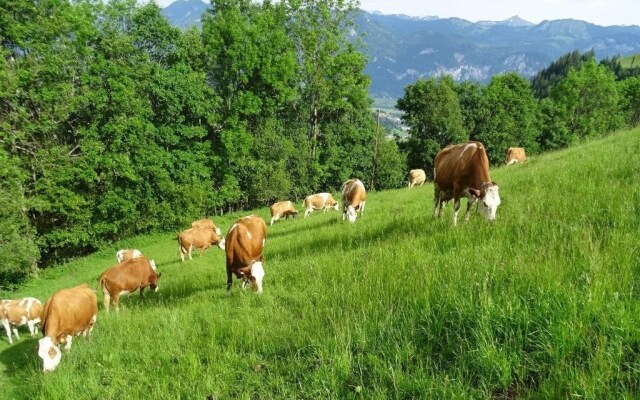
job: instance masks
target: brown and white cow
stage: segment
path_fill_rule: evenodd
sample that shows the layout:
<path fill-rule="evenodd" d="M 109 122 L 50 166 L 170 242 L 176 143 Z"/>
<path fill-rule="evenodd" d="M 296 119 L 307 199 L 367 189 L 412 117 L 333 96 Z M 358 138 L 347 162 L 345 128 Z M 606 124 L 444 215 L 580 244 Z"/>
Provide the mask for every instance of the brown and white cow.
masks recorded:
<path fill-rule="evenodd" d="M 295 219 L 298 215 L 298 211 L 295 207 L 294 203 L 290 201 L 282 201 L 273 204 L 270 208 L 271 218 L 270 225 L 273 225 L 273 223 L 283 217 L 287 219 L 292 215 Z"/>
<path fill-rule="evenodd" d="M 70 350 L 73 336 L 90 334 L 97 319 L 97 298 L 94 291 L 84 284 L 74 288 L 60 290 L 46 301 L 42 315 L 42 330 L 44 337 L 38 342 L 38 355 L 43 361 L 44 372 L 53 371 L 58 365 L 61 359 L 60 343 L 66 343 L 65 349 Z"/>
<path fill-rule="evenodd" d="M 349 222 L 353 223 L 356 221 L 357 213 L 363 214 L 366 202 L 366 191 L 363 183 L 358 179 L 350 179 L 343 184 L 342 196 L 343 204 L 343 220 L 348 218 Z"/>
<path fill-rule="evenodd" d="M 315 210 L 322 209 L 326 212 L 330 207 L 338 211 L 340 205 L 332 197 L 330 193 L 318 193 L 311 195 L 307 196 L 304 201 L 305 212 L 304 217 L 306 218 L 309 214 Z"/>
<path fill-rule="evenodd" d="M 104 309 L 108 312 L 110 306 L 117 311 L 119 310 L 119 299 L 121 295 L 132 293 L 139 289 L 141 298 L 144 297 L 143 290 L 148 287 L 152 290 L 158 291 L 158 281 L 161 275 L 157 273 L 152 263 L 144 257 L 140 257 L 122 262 L 110 268 L 100 275 L 99 282 L 103 292 L 103 301 Z"/>
<path fill-rule="evenodd" d="M 522 147 L 508 147 L 506 154 L 506 159 L 505 164 L 508 166 L 519 162 L 526 161 L 527 157 L 525 153 L 525 149 Z"/>
<path fill-rule="evenodd" d="M 226 250 L 227 291 L 229 291 L 232 285 L 232 275 L 236 275 L 237 278 L 243 280 L 243 288 L 250 284 L 254 290 L 259 293 L 263 293 L 263 278 L 265 274 L 263 265 L 264 259 L 262 255 L 267 231 L 266 222 L 261 218 L 254 215 L 241 218 L 236 221 L 227 234 L 226 239 Z"/>
<path fill-rule="evenodd" d="M 198 227 L 211 229 L 215 231 L 218 236 L 220 236 L 221 232 L 220 228 L 216 226 L 212 219 L 201 219 L 192 222 L 190 227 Z"/>
<path fill-rule="evenodd" d="M 410 190 L 414 185 L 417 185 L 422 186 L 426 180 L 426 175 L 424 170 L 420 169 L 414 169 L 409 171 L 409 177 L 408 181 L 410 182 L 408 186 Z"/>
<path fill-rule="evenodd" d="M 434 160 L 434 216 L 439 217 L 442 213 L 444 205 L 449 199 L 454 199 L 454 206 L 453 223 L 457 226 L 457 217 L 460 207 L 460 199 L 463 195 L 468 198 L 465 220 L 469 220 L 470 210 L 475 201 L 479 200 L 478 209 L 489 220 L 495 220 L 497 209 L 500 204 L 499 188 L 496 183 L 491 181 L 489 173 L 489 164 L 484 145 L 480 142 L 470 141 L 462 144 L 450 145 L 439 151 Z"/>
<path fill-rule="evenodd" d="M 23 325 L 27 325 L 33 338 L 37 333 L 37 324 L 41 322 L 42 304 L 38 299 L 30 297 L 13 300 L 4 300 L 0 301 L 0 320 L 5 329 L 9 343 L 13 344 L 11 330 L 19 341 L 20 339 L 17 328 Z"/>
<path fill-rule="evenodd" d="M 142 255 L 141 251 L 140 251 L 136 249 L 121 249 L 116 253 L 116 257 L 119 263 L 120 262 L 125 261 L 131 259 L 141 257 Z"/>
<path fill-rule="evenodd" d="M 214 230 L 207 228 L 193 227 L 182 231 L 178 236 L 180 258 L 184 262 L 185 254 L 188 254 L 190 260 L 192 260 L 192 249 L 198 249 L 201 253 L 213 245 L 216 245 L 222 249 L 224 249 L 224 241 Z"/>

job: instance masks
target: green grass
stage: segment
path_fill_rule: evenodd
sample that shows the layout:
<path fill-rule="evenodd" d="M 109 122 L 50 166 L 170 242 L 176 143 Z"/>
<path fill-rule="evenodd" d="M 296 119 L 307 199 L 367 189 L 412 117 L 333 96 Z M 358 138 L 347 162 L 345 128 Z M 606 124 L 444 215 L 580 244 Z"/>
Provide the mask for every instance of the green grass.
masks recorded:
<path fill-rule="evenodd" d="M 623 68 L 625 68 L 640 67 L 640 54 L 634 54 L 636 55 L 631 55 L 623 57 L 620 58 L 620 63 Z"/>
<path fill-rule="evenodd" d="M 11 347 L 0 335 L 0 397 L 10 399 L 265 399 L 516 398 L 533 399 L 568 398 L 639 398 L 640 386 L 640 130 L 635 129 L 566 150 L 531 158 L 525 164 L 492 170 L 492 178 L 500 184 L 502 201 L 496 223 L 489 224 L 474 213 L 468 223 L 452 227 L 450 204 L 442 220 L 433 219 L 432 185 L 369 194 L 365 215 L 354 224 L 342 223 L 340 212 L 315 213 L 306 219 L 280 221 L 268 229 L 263 296 L 241 290 L 236 280 L 230 296 L 225 296 L 224 252 L 215 248 L 190 262 L 180 263 L 174 234 L 139 237 L 121 245 L 138 248 L 155 260 L 162 275 L 159 291 L 140 300 L 137 294 L 121 299 L 121 313 L 100 313 L 92 337 L 78 338 L 55 372 L 43 376 L 33 340 L 26 335 Z M 42 274 L 10 296 L 32 295 L 44 300 L 56 290 L 85 282 L 95 285 L 99 273 L 115 263 L 117 246 Z M 215 219 L 225 232 L 238 215 Z M 268 221 L 266 208 L 256 212 Z"/>

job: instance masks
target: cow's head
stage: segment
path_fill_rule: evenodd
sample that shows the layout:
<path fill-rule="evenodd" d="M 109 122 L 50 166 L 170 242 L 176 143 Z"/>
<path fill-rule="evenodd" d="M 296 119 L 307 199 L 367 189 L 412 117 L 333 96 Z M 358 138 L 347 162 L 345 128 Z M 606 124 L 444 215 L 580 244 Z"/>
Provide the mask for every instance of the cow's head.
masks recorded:
<path fill-rule="evenodd" d="M 346 212 L 349 222 L 353 223 L 356 221 L 357 213 L 357 212 L 356 208 L 350 205 L 349 207 L 348 205 Z"/>
<path fill-rule="evenodd" d="M 244 281 L 243 288 L 245 287 L 246 283 L 250 283 L 253 290 L 260 294 L 263 292 L 263 279 L 265 274 L 262 262 L 262 260 L 258 260 L 253 262 L 250 266 L 244 268 L 241 272 Z"/>
<path fill-rule="evenodd" d="M 495 182 L 492 182 L 481 191 L 474 190 L 476 191 L 471 192 L 474 196 L 478 198 L 478 208 L 480 212 L 484 215 L 487 220 L 492 221 L 496 218 L 497 209 L 501 202 L 499 194 L 499 188 Z"/>
<path fill-rule="evenodd" d="M 154 272 L 151 276 L 149 284 L 150 289 L 156 292 L 158 291 L 158 287 L 160 276 L 161 278 L 161 273 L 155 273 L 155 269 Z"/>
<path fill-rule="evenodd" d="M 224 238 L 221 237 L 220 234 L 215 231 L 211 230 L 210 233 L 210 240 L 211 245 L 217 246 L 221 248 L 222 249 L 224 249 Z"/>
<path fill-rule="evenodd" d="M 333 207 L 335 210 L 336 211 L 340 210 L 339 209 L 339 204 L 340 203 L 336 202 L 335 203 L 333 206 Z"/>
<path fill-rule="evenodd" d="M 38 355 L 43 361 L 43 370 L 46 374 L 46 372 L 54 371 L 60 362 L 61 358 L 61 352 L 58 346 L 55 345 L 52 340 L 50 336 L 46 336 L 38 341 Z"/>

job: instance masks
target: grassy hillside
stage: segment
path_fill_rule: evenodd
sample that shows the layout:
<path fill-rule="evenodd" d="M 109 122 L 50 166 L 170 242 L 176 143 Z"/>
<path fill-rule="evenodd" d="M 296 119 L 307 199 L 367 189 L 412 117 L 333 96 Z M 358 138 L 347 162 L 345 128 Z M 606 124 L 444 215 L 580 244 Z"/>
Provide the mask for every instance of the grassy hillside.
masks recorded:
<path fill-rule="evenodd" d="M 267 235 L 264 295 L 243 291 L 235 281 L 231 296 L 225 296 L 224 252 L 215 248 L 190 262 L 180 263 L 174 234 L 141 237 L 121 245 L 138 248 L 155 260 L 162 274 L 159 293 L 149 293 L 142 302 L 136 294 L 121 300 L 120 314 L 101 312 L 91 338 L 78 338 L 55 372 L 43 376 L 34 340 L 26 336 L 12 346 L 0 335 L 0 384 L 3 399 L 166 399 L 353 398 L 376 399 L 403 398 L 638 398 L 640 390 L 640 129 L 621 133 L 568 150 L 532 158 L 526 164 L 492 170 L 492 178 L 500 184 L 502 201 L 497 222 L 489 224 L 474 214 L 469 223 L 452 227 L 450 204 L 443 220 L 433 219 L 432 186 L 369 194 L 365 216 L 352 225 L 343 222 L 336 211 L 275 223 Z M 100 272 L 115 263 L 115 248 L 46 272 L 11 296 L 31 295 L 44 299 L 58 289 L 84 282 L 95 283 Z M 237 215 L 216 220 L 225 232 Z M 256 212 L 268 220 L 266 208 Z"/>
<path fill-rule="evenodd" d="M 631 55 L 623 57 L 620 58 L 620 63 L 623 68 L 625 68 L 640 67 L 640 54 L 634 54 L 636 55 Z"/>

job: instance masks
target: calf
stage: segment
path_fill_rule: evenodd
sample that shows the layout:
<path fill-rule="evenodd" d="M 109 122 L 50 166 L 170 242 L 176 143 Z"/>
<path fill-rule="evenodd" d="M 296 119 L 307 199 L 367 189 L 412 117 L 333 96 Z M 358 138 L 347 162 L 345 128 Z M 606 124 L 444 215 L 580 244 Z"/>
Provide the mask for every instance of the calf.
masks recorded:
<path fill-rule="evenodd" d="M 343 220 L 348 219 L 350 223 L 355 223 L 358 211 L 362 215 L 364 211 L 366 200 L 366 191 L 363 183 L 358 179 L 350 179 L 343 184 L 342 196 L 343 202 Z"/>
<path fill-rule="evenodd" d="M 161 275 L 156 272 L 151 262 L 144 257 L 140 257 L 122 262 L 110 268 L 100 275 L 99 282 L 103 292 L 103 304 L 106 311 L 109 312 L 109 306 L 119 311 L 119 297 L 124 294 L 134 293 L 138 288 L 142 299 L 144 296 L 143 291 L 147 287 L 157 292 L 158 288 L 158 281 Z"/>
<path fill-rule="evenodd" d="M 445 203 L 454 198 L 454 207 L 453 224 L 457 226 L 457 217 L 460 206 L 460 199 L 462 195 L 468 198 L 465 220 L 469 220 L 470 210 L 473 204 L 479 199 L 478 208 L 483 215 L 489 220 L 495 220 L 497 209 L 500 204 L 499 189 L 496 183 L 491 181 L 489 173 L 489 163 L 483 143 L 470 141 L 462 144 L 450 145 L 439 151 L 434 160 L 434 215 L 437 217 L 441 215 Z"/>
<path fill-rule="evenodd" d="M 522 147 L 509 147 L 507 150 L 505 164 L 508 166 L 519 162 L 526 161 L 527 157 L 525 153 L 525 149 Z"/>
<path fill-rule="evenodd" d="M 414 169 L 409 172 L 409 189 L 410 189 L 415 185 L 417 185 L 422 186 L 426 180 L 426 175 L 424 170 L 420 169 Z"/>
<path fill-rule="evenodd" d="M 37 333 L 37 328 L 36 324 L 40 323 L 42 311 L 42 304 L 38 299 L 30 297 L 14 300 L 2 300 L 0 303 L 0 320 L 6 331 L 9 343 L 13 344 L 11 330 L 12 330 L 17 339 L 20 339 L 17 328 L 25 324 L 28 326 L 31 336 L 34 337 Z"/>
<path fill-rule="evenodd" d="M 193 227 L 183 231 L 178 236 L 180 258 L 184 262 L 185 254 L 188 254 L 190 260 L 192 260 L 192 249 L 198 249 L 201 253 L 213 245 L 217 245 L 222 249 L 224 249 L 224 240 L 212 229 L 197 227 Z"/>
<path fill-rule="evenodd" d="M 274 222 L 283 217 L 287 219 L 292 215 L 296 219 L 298 212 L 294 205 L 292 201 L 283 201 L 275 203 L 270 207 L 271 217 L 270 225 L 273 225 Z"/>
<path fill-rule="evenodd" d="M 120 262 L 125 261 L 130 259 L 137 258 L 142 256 L 142 254 L 139 250 L 135 249 L 121 249 L 123 250 L 119 250 L 116 254 L 116 257 L 119 263 Z"/>
<path fill-rule="evenodd" d="M 243 288 L 250 284 L 255 291 L 262 294 L 263 288 L 263 278 L 265 274 L 263 266 L 264 259 L 262 255 L 267 231 L 266 223 L 263 219 L 254 215 L 239 219 L 231 228 L 226 237 L 226 250 L 227 292 L 229 291 L 232 285 L 232 275 L 235 274 L 237 278 L 243 280 Z"/>
<path fill-rule="evenodd" d="M 74 288 L 60 290 L 46 301 L 42 315 L 42 330 L 44 337 L 38 342 L 38 355 L 43 360 L 44 372 L 53 371 L 58 365 L 61 359 L 61 352 L 58 345 L 66 342 L 65 349 L 70 350 L 73 336 L 90 334 L 97 319 L 97 299 L 95 294 L 87 285 L 83 284 Z"/>
<path fill-rule="evenodd" d="M 333 208 L 337 211 L 339 208 L 339 204 L 332 197 L 330 193 L 318 193 L 306 197 L 304 201 L 305 212 L 304 217 L 306 218 L 309 214 L 315 210 L 322 209 L 326 212 L 329 208 Z"/>
<path fill-rule="evenodd" d="M 209 219 L 203 219 L 195 221 L 191 222 L 191 227 L 198 227 L 211 229 L 215 231 L 218 236 L 222 235 L 221 234 L 221 230 L 214 224 L 213 220 Z"/>

